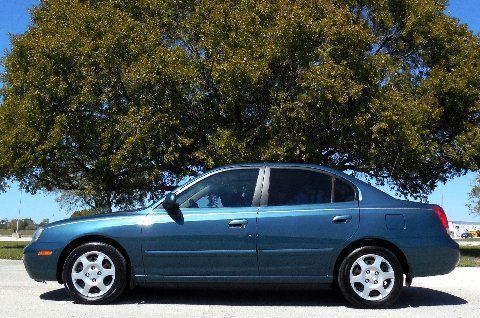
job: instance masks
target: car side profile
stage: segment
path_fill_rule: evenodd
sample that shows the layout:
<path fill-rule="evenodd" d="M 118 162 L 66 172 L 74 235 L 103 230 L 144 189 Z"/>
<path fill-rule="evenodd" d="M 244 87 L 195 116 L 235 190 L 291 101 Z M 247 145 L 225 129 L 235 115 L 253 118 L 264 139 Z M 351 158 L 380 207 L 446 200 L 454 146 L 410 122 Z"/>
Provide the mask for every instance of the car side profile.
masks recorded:
<path fill-rule="evenodd" d="M 168 194 L 159 202 L 146 209 L 133 212 L 119 212 L 56 222 L 38 230 L 24 251 L 24 263 L 29 276 L 38 281 L 59 281 L 77 302 L 91 304 L 110 303 L 127 288 L 139 285 L 178 283 L 325 284 L 337 286 L 348 302 L 358 307 L 376 308 L 389 306 L 396 301 L 404 284 L 410 285 L 414 277 L 448 274 L 454 269 L 459 259 L 459 246 L 448 236 L 448 221 L 443 209 L 439 206 L 396 199 L 354 177 L 323 166 L 302 164 L 267 164 L 262 163 L 227 166 L 207 172 Z"/>

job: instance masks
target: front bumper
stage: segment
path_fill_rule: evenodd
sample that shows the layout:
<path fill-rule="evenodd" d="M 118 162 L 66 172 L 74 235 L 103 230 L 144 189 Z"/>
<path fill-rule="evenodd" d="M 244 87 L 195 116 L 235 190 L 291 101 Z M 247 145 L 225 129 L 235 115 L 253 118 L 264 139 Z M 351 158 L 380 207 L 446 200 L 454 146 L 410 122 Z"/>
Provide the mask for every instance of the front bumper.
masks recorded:
<path fill-rule="evenodd" d="M 62 248 L 58 244 L 52 243 L 46 243 L 34 242 L 29 245 L 25 247 L 24 251 L 23 260 L 24 265 L 27 272 L 31 278 L 37 281 L 57 281 L 57 266 L 60 255 Z M 46 256 L 38 256 L 38 252 L 42 250 L 49 250 L 53 251 L 52 255 Z"/>

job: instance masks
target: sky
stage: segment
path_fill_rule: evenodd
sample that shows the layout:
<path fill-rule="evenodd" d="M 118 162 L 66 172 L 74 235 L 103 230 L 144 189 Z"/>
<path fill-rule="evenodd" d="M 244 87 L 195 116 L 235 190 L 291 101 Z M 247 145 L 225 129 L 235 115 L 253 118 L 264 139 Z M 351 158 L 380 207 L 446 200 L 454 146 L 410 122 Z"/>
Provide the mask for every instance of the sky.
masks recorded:
<path fill-rule="evenodd" d="M 9 190 L 4 193 L 0 193 L 0 219 L 6 218 L 10 219 L 18 217 L 20 209 L 21 218 L 31 218 L 38 222 L 45 218 L 55 221 L 69 217 L 68 211 L 62 209 L 55 200 L 56 195 L 52 194 L 39 193 L 33 195 L 20 191 L 17 184 L 12 184 Z M 435 191 L 428 198 L 430 203 L 442 204 L 450 220 L 480 221 L 480 216 L 474 216 L 469 213 L 466 205 L 468 201 L 468 195 L 475 177 L 475 173 L 470 173 L 464 176 L 453 179 L 444 184 L 439 184 Z M 0 56 L 4 56 L 6 51 L 10 48 L 9 34 L 20 34 L 25 32 L 28 28 L 30 21 L 28 12 L 31 7 L 39 3 L 39 0 L 0 0 Z M 474 33 L 480 33 L 480 9 L 479 0 L 451 0 L 448 8 L 447 13 L 459 19 L 461 23 L 466 24 Z M 394 196 L 393 192 L 385 188 L 381 189 Z M 0 67 L 0 73 L 4 70 Z"/>

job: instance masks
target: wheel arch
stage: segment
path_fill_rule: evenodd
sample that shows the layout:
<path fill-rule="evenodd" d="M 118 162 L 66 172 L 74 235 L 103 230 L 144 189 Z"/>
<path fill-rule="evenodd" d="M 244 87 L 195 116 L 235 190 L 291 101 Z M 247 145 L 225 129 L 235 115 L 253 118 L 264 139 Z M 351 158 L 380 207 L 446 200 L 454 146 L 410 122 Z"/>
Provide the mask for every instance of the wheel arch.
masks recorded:
<path fill-rule="evenodd" d="M 94 235 L 87 235 L 79 237 L 73 240 L 65 246 L 60 255 L 57 264 L 56 272 L 56 276 L 58 283 L 63 284 L 62 273 L 64 264 L 69 254 L 77 247 L 81 245 L 86 243 L 97 242 L 108 244 L 114 247 L 124 256 L 127 263 L 127 282 L 131 280 L 131 261 L 129 256 L 127 252 L 123 246 L 115 240 L 111 238 L 106 236 L 93 234 Z"/>
<path fill-rule="evenodd" d="M 383 239 L 375 238 L 364 238 L 355 241 L 343 248 L 336 258 L 333 269 L 334 285 L 337 281 L 338 272 L 341 264 L 344 258 L 353 251 L 358 248 L 366 246 L 377 246 L 385 248 L 392 252 L 397 257 L 401 264 L 403 272 L 407 277 L 407 279 L 410 279 L 411 274 L 409 266 L 408 261 L 405 255 L 398 246 L 391 242 Z"/>

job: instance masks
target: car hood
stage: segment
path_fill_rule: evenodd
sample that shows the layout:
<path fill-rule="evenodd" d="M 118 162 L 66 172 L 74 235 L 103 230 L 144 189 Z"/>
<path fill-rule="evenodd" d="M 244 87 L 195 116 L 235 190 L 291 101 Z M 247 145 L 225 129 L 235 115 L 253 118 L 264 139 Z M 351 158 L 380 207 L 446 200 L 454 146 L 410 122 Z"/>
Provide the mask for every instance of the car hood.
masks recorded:
<path fill-rule="evenodd" d="M 50 223 L 43 228 L 47 228 L 55 226 L 67 224 L 86 220 L 93 221 L 97 220 L 101 221 L 102 219 L 109 218 L 114 218 L 119 217 L 119 218 L 131 216 L 134 216 L 148 209 L 137 209 L 135 210 L 128 210 L 115 212 L 105 213 L 93 215 L 65 219 Z"/>

